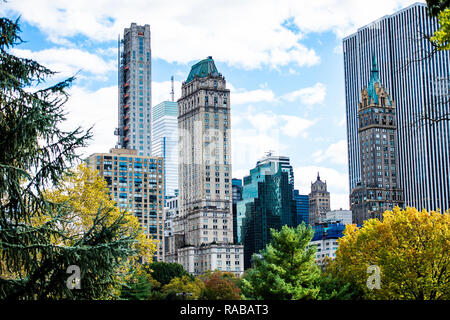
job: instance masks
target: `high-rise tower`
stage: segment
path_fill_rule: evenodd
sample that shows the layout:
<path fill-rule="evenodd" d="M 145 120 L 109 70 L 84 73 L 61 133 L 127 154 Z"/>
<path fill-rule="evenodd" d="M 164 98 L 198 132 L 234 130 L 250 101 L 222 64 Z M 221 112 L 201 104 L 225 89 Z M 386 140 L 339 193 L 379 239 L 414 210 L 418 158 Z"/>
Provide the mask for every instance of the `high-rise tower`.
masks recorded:
<path fill-rule="evenodd" d="M 164 101 L 155 106 L 152 107 L 152 143 L 151 148 L 152 152 L 152 156 L 163 157 L 165 170 L 164 174 L 165 190 L 165 198 L 176 196 L 178 192 L 178 121 L 177 117 L 178 113 L 178 109 L 177 102 L 168 101 Z"/>
<path fill-rule="evenodd" d="M 245 269 L 250 268 L 252 263 L 252 255 L 265 248 L 268 243 L 272 240 L 270 229 L 280 230 L 285 225 L 292 227 L 297 226 L 297 211 L 296 202 L 293 198 L 293 184 L 290 183 L 290 174 L 289 170 L 283 170 L 283 163 L 277 158 L 266 161 L 258 162 L 255 168 L 251 169 L 249 175 L 244 177 L 243 181 L 242 200 L 237 203 L 237 240 L 244 245 L 244 265 Z"/>
<path fill-rule="evenodd" d="M 368 86 L 363 88 L 361 92 L 361 101 L 358 107 L 358 130 L 361 162 L 360 167 L 361 182 L 356 185 L 352 190 L 350 197 L 353 223 L 362 224 L 364 220 L 373 218 L 382 219 L 384 210 L 391 210 L 395 206 L 403 207 L 403 193 L 398 184 L 397 155 L 396 120 L 395 116 L 396 112 L 395 105 L 381 83 L 375 57 L 373 57 L 370 80 Z"/>
<path fill-rule="evenodd" d="M 193 65 L 186 81 L 182 85 L 182 95 L 178 102 L 179 160 L 179 212 L 184 225 L 185 246 L 178 250 L 178 260 L 191 273 L 197 274 L 216 268 L 220 270 L 241 274 L 243 270 L 243 247 L 238 245 L 233 245 L 232 202 L 231 136 L 230 129 L 230 90 L 226 88 L 225 78 L 218 72 L 211 56 Z"/>
<path fill-rule="evenodd" d="M 327 185 L 326 181 L 322 181 L 318 172 L 317 179 L 314 183 L 311 183 L 311 191 L 309 195 L 309 224 L 312 226 L 322 222 L 323 218 L 324 220 L 327 212 L 330 211 L 330 194 L 327 190 Z"/>
<path fill-rule="evenodd" d="M 450 103 L 448 99 L 448 80 L 450 76 L 450 52 L 443 50 L 430 55 L 433 47 L 424 35 L 432 35 L 438 27 L 437 19 L 428 17 L 426 3 L 416 3 L 391 15 L 383 17 L 361 28 L 355 33 L 343 39 L 348 152 L 350 191 L 362 180 L 360 146 L 358 130 L 358 117 L 361 88 L 370 81 L 372 53 L 376 55 L 379 68 L 379 75 L 384 87 L 395 103 L 396 138 L 398 142 L 397 154 L 398 164 L 398 181 L 404 191 L 405 206 L 412 206 L 420 209 L 435 210 L 439 208 L 444 211 L 450 207 L 450 121 L 431 122 L 425 119 L 426 115 L 437 116 L 450 113 Z"/>
<path fill-rule="evenodd" d="M 119 60 L 118 73 L 119 95 L 118 127 L 115 132 L 118 137 L 118 147 L 137 150 L 139 156 L 151 156 L 151 64 L 150 25 L 139 26 L 135 23 L 132 23 L 130 28 L 124 28 L 124 36 L 122 40 L 119 40 Z"/>

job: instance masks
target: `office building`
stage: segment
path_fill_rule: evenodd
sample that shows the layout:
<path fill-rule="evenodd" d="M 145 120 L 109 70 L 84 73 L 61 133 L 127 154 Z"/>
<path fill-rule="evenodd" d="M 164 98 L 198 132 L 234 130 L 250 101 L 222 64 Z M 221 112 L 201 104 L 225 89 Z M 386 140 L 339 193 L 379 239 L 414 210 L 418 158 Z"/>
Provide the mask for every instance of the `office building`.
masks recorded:
<path fill-rule="evenodd" d="M 434 48 L 424 36 L 433 34 L 438 27 L 437 19 L 428 17 L 426 3 L 416 3 L 391 15 L 385 16 L 361 28 L 355 33 L 343 39 L 348 152 L 350 190 L 354 189 L 358 183 L 362 183 L 361 168 L 362 163 L 358 130 L 358 106 L 361 101 L 361 89 L 370 82 L 373 55 L 375 55 L 379 68 L 379 77 L 385 89 L 395 103 L 396 141 L 398 141 L 397 156 L 398 165 L 397 184 L 404 189 L 404 205 L 429 210 L 447 210 L 450 206 L 450 121 L 435 122 L 426 120 L 427 116 L 435 118 L 450 112 L 450 103 L 448 99 L 448 80 L 450 76 L 450 52 L 445 50 L 429 55 Z"/>
<path fill-rule="evenodd" d="M 319 172 L 316 181 L 313 183 L 311 183 L 311 191 L 309 195 L 309 224 L 312 226 L 316 224 L 320 223 L 321 220 L 325 218 L 327 212 L 330 211 L 330 194 L 327 190 L 327 185 L 326 181 L 322 181 L 320 178 Z"/>
<path fill-rule="evenodd" d="M 133 22 L 130 27 L 124 29 L 123 39 L 119 39 L 119 56 L 118 75 L 119 93 L 118 128 L 116 128 L 115 133 L 118 137 L 117 147 L 137 150 L 139 156 L 151 156 L 151 57 L 151 38 L 149 25 L 140 26 Z"/>
<path fill-rule="evenodd" d="M 164 221 L 165 248 L 165 256 L 164 261 L 168 263 L 178 263 L 178 249 L 184 245 L 184 231 L 182 221 L 179 214 L 178 197 L 172 197 L 167 199 L 166 200 L 166 205 L 164 209 L 165 218 Z"/>
<path fill-rule="evenodd" d="M 243 181 L 242 200 L 237 203 L 237 242 L 244 244 L 244 269 L 250 268 L 252 264 L 252 255 L 257 254 L 260 250 L 264 249 L 271 240 L 270 228 L 280 230 L 284 224 L 290 227 L 296 226 L 297 220 L 297 212 L 296 203 L 293 198 L 293 186 L 289 180 L 289 172 L 282 170 L 282 164 L 278 161 L 265 161 L 258 163 L 256 167 L 250 170 L 250 175 L 244 177 Z"/>
<path fill-rule="evenodd" d="M 331 222 L 329 223 L 323 223 L 317 224 L 313 227 L 314 235 L 307 248 L 314 246 L 316 247 L 316 257 L 315 262 L 320 266 L 324 266 L 324 259 L 329 258 L 334 260 L 336 256 L 336 252 L 338 245 L 337 239 L 341 238 L 345 229 L 345 225 L 337 222 Z"/>
<path fill-rule="evenodd" d="M 289 176 L 289 182 L 293 187 L 294 185 L 294 173 L 293 168 L 290 164 L 290 158 L 286 156 L 275 156 L 272 151 L 270 151 L 266 153 L 266 154 L 262 159 L 258 160 L 256 166 L 259 166 L 268 163 L 280 163 L 281 165 L 281 170 L 287 172 Z"/>
<path fill-rule="evenodd" d="M 137 150 L 121 149 L 111 149 L 109 153 L 95 153 L 88 157 L 88 164 L 90 168 L 97 169 L 99 173 L 106 181 L 110 196 L 121 210 L 127 210 L 135 215 L 138 219 L 147 236 L 158 241 L 157 249 L 154 258 L 155 261 L 163 261 L 164 253 L 164 219 L 163 215 L 164 199 L 164 188 L 163 179 L 164 166 L 162 158 L 156 157 L 141 156 L 137 154 Z"/>
<path fill-rule="evenodd" d="M 293 197 L 296 202 L 297 220 L 296 225 L 300 224 L 303 222 L 307 225 L 309 225 L 309 196 L 307 195 L 303 195 L 299 194 L 299 190 L 295 189 Z"/>
<path fill-rule="evenodd" d="M 322 222 L 328 223 L 332 221 L 334 221 L 338 222 L 342 224 L 352 224 L 352 211 L 350 210 L 344 210 L 341 209 L 337 210 L 332 210 L 326 213 L 326 219 Z"/>
<path fill-rule="evenodd" d="M 380 80 L 375 55 L 372 62 L 371 76 L 367 87 L 363 88 L 361 92 L 361 101 L 358 107 L 358 131 L 360 146 L 360 156 L 361 180 L 352 191 L 350 195 L 350 202 L 354 223 L 361 224 L 366 220 L 374 218 L 382 220 L 384 210 L 391 210 L 396 206 L 403 207 L 403 193 L 398 183 L 397 174 L 397 166 L 396 113 L 395 102 L 391 100 L 389 93 L 385 90 Z"/>
<path fill-rule="evenodd" d="M 212 270 L 221 263 L 220 270 L 236 273 L 240 275 L 243 271 L 243 245 L 233 245 L 232 206 L 231 192 L 232 188 L 230 101 L 230 90 L 226 88 L 226 80 L 218 71 L 211 56 L 192 66 L 190 73 L 182 85 L 182 95 L 178 102 L 179 160 L 179 213 L 182 220 L 184 233 L 184 246 L 178 250 L 178 259 L 185 269 L 194 274 L 201 274 L 208 270 Z M 219 259 L 222 251 L 225 255 Z"/>
<path fill-rule="evenodd" d="M 178 106 L 176 102 L 169 101 L 165 101 L 152 107 L 152 137 L 151 152 L 152 156 L 162 157 L 164 160 L 165 176 L 165 198 L 175 196 L 178 188 L 178 118 Z"/>
<path fill-rule="evenodd" d="M 237 237 L 237 203 L 242 200 L 242 180 L 233 178 L 232 181 L 232 203 L 233 223 L 233 243 L 237 243 L 238 242 Z"/>

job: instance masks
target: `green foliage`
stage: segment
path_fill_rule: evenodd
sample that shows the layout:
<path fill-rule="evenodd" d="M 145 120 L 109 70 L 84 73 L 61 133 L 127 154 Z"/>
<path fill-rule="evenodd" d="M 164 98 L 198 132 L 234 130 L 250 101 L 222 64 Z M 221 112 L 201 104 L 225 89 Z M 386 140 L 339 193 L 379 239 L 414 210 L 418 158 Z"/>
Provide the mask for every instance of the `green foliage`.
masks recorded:
<path fill-rule="evenodd" d="M 435 31 L 434 35 L 432 37 L 428 38 L 437 50 L 450 50 L 450 0 L 427 0 L 427 6 L 428 14 L 432 17 L 438 17 L 439 29 Z"/>
<path fill-rule="evenodd" d="M 439 21 L 440 28 L 436 31 L 431 40 L 436 46 L 439 50 L 449 50 L 450 48 L 450 8 L 446 8 L 445 10 L 440 12 L 438 17 Z"/>
<path fill-rule="evenodd" d="M 177 277 L 181 277 L 185 275 L 189 275 L 187 271 L 184 270 L 183 266 L 177 263 L 153 262 L 153 263 L 146 265 L 146 269 L 151 275 L 153 279 L 157 281 L 163 286 L 169 283 L 172 279 Z"/>
<path fill-rule="evenodd" d="M 433 17 L 437 17 L 439 14 L 441 12 L 447 8 L 449 8 L 450 6 L 450 0 L 427 0 L 427 10 L 429 15 Z"/>
<path fill-rule="evenodd" d="M 315 262 L 315 248 L 306 249 L 306 247 L 313 237 L 314 232 L 311 228 L 307 228 L 304 223 L 295 228 L 291 228 L 287 226 L 283 226 L 280 232 L 271 229 L 272 239 L 271 243 L 267 245 L 265 249 L 260 251 L 260 257 L 254 254 L 254 268 L 247 270 L 240 285 L 243 293 L 246 298 L 255 299 L 271 299 L 284 300 L 313 299 L 317 297 L 320 289 L 317 283 L 321 272 Z"/>
<path fill-rule="evenodd" d="M 205 287 L 203 281 L 195 277 L 193 278 L 187 275 L 183 275 L 182 277 L 177 277 L 172 279 L 169 284 L 165 285 L 162 290 L 168 300 L 197 300 L 201 294 Z"/>
<path fill-rule="evenodd" d="M 424 210 L 420 211 L 410 207 L 404 210 L 397 207 L 392 211 L 385 211 L 383 215 L 383 221 L 372 219 L 365 221 L 361 228 L 351 225 L 347 225 L 344 236 L 338 240 L 339 245 L 336 255 L 336 259 L 329 265 L 328 270 L 334 277 L 352 284 L 364 299 L 423 300 L 448 300 L 450 296 L 450 210 L 444 213 Z M 380 288 L 372 289 L 367 286 L 369 266 L 378 266 L 380 271 Z"/>
<path fill-rule="evenodd" d="M 317 285 L 321 288 L 317 297 L 318 300 L 342 300 L 359 299 L 360 294 L 361 295 L 353 285 L 345 282 L 339 279 L 334 277 L 330 274 L 323 273 L 319 279 Z"/>
<path fill-rule="evenodd" d="M 0 299 L 53 299 L 60 298 L 95 299 L 111 297 L 113 293 L 113 286 L 117 281 L 117 271 L 130 256 L 136 253 L 132 246 L 135 241 L 135 235 L 125 233 L 127 221 L 122 214 L 113 221 L 108 220 L 110 209 L 101 206 L 96 209 L 91 228 L 76 236 L 61 226 L 70 224 L 68 217 L 73 210 L 69 203 L 49 201 L 46 197 L 46 189 L 59 186 L 64 177 L 74 165 L 80 162 L 77 149 L 86 145 L 91 134 L 89 129 L 86 133 L 80 128 L 67 132 L 59 129 L 65 119 L 64 106 L 68 98 L 66 90 L 72 82 L 72 78 L 48 87 L 35 89 L 36 84 L 42 87 L 54 72 L 29 59 L 19 58 L 9 54 L 8 50 L 21 42 L 19 22 L 0 17 L 0 243 Z M 66 272 L 69 265 L 78 265 L 81 270 L 81 289 L 69 289 L 65 283 L 69 276 Z"/>
<path fill-rule="evenodd" d="M 234 274 L 230 273 L 224 273 L 220 271 L 216 271 L 212 273 L 208 272 L 200 277 L 204 281 L 205 287 L 200 295 L 199 300 L 241 300 L 240 289 L 238 286 L 238 279 Z"/>
<path fill-rule="evenodd" d="M 152 291 L 151 293 L 152 288 L 151 284 L 148 279 L 145 275 L 141 274 L 131 279 L 123 288 L 121 292 L 121 299 L 130 300 L 147 300 L 151 297 Z"/>

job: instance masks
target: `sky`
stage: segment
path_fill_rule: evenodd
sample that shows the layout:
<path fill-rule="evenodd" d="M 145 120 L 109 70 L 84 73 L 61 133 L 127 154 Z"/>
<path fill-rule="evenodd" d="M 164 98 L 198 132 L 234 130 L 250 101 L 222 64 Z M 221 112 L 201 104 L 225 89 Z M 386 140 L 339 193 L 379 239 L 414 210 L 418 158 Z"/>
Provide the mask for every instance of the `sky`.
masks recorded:
<path fill-rule="evenodd" d="M 8 0 L 0 5 L 0 15 L 15 19 L 20 17 L 21 37 L 25 42 L 11 49 L 11 53 L 21 57 L 31 58 L 58 73 L 48 83 L 76 75 L 76 79 L 69 91 L 70 98 L 66 105 L 67 119 L 63 126 L 68 129 L 80 126 L 87 128 L 94 126 L 92 142 L 81 152 L 85 157 L 95 152 L 107 152 L 117 143 L 114 128 L 118 127 L 117 39 L 132 22 L 150 25 L 152 58 L 152 105 L 170 99 L 171 84 L 170 77 L 174 75 L 175 101 L 181 96 L 181 83 L 186 79 L 192 65 L 208 56 L 212 56 L 218 70 L 225 78 L 230 91 L 233 178 L 242 178 L 269 149 L 277 155 L 289 156 L 294 169 L 295 187 L 303 194 L 309 194 L 311 184 L 320 172 L 321 180 L 326 180 L 331 196 L 331 209 L 349 209 L 349 199 L 344 80 L 342 39 L 374 21 L 418 1 L 408 0 L 384 0 L 372 1 L 350 0 L 166 0 L 89 0 Z"/>

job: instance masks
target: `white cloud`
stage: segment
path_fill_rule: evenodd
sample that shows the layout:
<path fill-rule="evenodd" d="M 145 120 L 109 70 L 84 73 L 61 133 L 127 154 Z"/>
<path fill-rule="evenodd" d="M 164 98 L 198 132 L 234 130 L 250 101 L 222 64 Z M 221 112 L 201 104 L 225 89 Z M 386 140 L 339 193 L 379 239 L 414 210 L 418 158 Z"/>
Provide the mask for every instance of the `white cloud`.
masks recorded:
<path fill-rule="evenodd" d="M 211 55 L 219 61 L 249 69 L 267 67 L 276 68 L 290 64 L 301 66 L 313 66 L 321 60 L 315 51 L 301 43 L 307 33 L 331 31 L 340 37 L 356 31 L 356 29 L 412 3 L 417 0 L 381 0 L 374 2 L 368 2 L 357 0 L 275 0 L 221 1 L 212 4 L 210 0 L 172 1 L 169 6 L 165 1 L 151 0 L 107 1 L 73 0 L 36 0 L 34 1 L 10 1 L 0 7 L 1 14 L 21 15 L 21 19 L 45 32 L 50 40 L 60 44 L 73 36 L 82 35 L 94 41 L 114 41 L 131 22 L 151 24 L 153 57 L 163 59 L 169 62 L 187 63 Z M 281 26 L 287 19 L 291 19 L 291 24 L 297 32 Z"/>
<path fill-rule="evenodd" d="M 312 126 L 315 122 L 315 121 L 294 116 L 281 115 L 279 116 L 282 120 L 286 121 L 284 125 L 281 127 L 281 131 L 286 135 L 292 137 L 297 137 L 300 135 L 305 138 L 307 135 L 307 131 L 305 130 Z"/>
<path fill-rule="evenodd" d="M 303 166 L 299 167 L 294 167 L 294 173 L 295 187 L 299 190 L 301 194 L 309 194 L 311 190 L 311 183 L 315 181 L 319 171 L 321 180 L 327 182 L 327 187 L 330 194 L 331 209 L 348 209 L 349 206 L 348 201 L 348 189 L 349 191 L 348 177 L 348 173 L 343 173 L 333 168 L 317 166 Z"/>
<path fill-rule="evenodd" d="M 74 75 L 79 71 L 85 72 L 97 76 L 104 76 L 108 71 L 117 71 L 116 60 L 105 61 L 97 55 L 79 49 L 69 48 L 56 48 L 46 49 L 39 51 L 33 51 L 26 49 L 22 49 L 12 48 L 11 53 L 17 56 L 32 59 L 38 62 L 53 71 L 58 72 L 57 77 L 69 77 Z"/>
<path fill-rule="evenodd" d="M 320 104 L 324 101 L 326 93 L 326 89 L 325 85 L 319 82 L 312 87 L 303 88 L 283 95 L 282 99 L 292 102 L 298 100 L 305 105 L 309 105 Z"/>
<path fill-rule="evenodd" d="M 152 91 L 152 104 L 153 106 L 158 104 L 164 101 L 171 101 L 171 81 L 154 82 L 153 80 L 151 89 Z M 177 101 L 181 96 L 181 85 L 182 85 L 181 81 L 174 81 L 174 101 Z"/>
<path fill-rule="evenodd" d="M 322 162 L 325 160 L 329 160 L 334 163 L 342 165 L 347 165 L 348 161 L 347 141 L 344 139 L 330 145 L 324 152 L 320 150 L 316 152 L 312 155 L 315 162 Z"/>
<path fill-rule="evenodd" d="M 93 126 L 93 138 L 90 142 L 88 147 L 84 148 L 82 152 L 84 156 L 88 156 L 93 153 L 100 152 L 108 152 L 110 148 L 114 147 L 118 139 L 114 134 L 114 130 L 117 126 L 118 120 L 117 100 L 118 90 L 116 86 L 102 88 L 96 91 L 90 91 L 80 87 L 74 86 L 68 90 L 70 97 L 66 105 L 67 119 L 60 127 L 68 130 L 81 126 L 85 130 Z"/>

